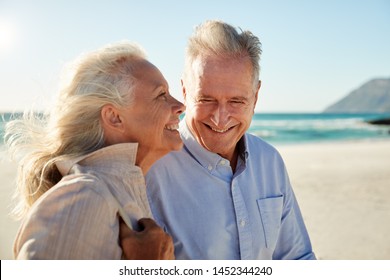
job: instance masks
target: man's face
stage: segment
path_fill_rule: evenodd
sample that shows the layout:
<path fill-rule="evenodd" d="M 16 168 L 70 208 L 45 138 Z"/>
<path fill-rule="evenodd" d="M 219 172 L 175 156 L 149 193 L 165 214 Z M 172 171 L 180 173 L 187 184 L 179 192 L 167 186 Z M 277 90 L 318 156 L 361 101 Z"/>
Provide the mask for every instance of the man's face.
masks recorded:
<path fill-rule="evenodd" d="M 229 59 L 218 59 L 211 57 L 198 57 L 194 62 L 192 66 L 192 75 L 190 72 L 182 82 L 184 98 L 186 107 L 186 122 L 190 130 L 201 145 L 208 150 L 218 154 L 231 161 L 235 155 L 236 144 L 241 138 L 250 126 L 256 103 L 259 86 L 255 89 L 253 88 L 252 67 L 249 58 Z"/>

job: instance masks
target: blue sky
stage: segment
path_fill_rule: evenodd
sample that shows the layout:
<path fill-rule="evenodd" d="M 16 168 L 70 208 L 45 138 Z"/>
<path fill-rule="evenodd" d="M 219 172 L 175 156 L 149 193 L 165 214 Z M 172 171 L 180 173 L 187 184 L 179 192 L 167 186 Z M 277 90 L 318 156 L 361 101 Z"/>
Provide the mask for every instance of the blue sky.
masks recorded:
<path fill-rule="evenodd" d="M 111 0 L 107 1 L 91 0 L 78 1 L 68 0 L 24 0 L 0 0 L 0 111 L 16 111 L 32 107 L 41 108 L 48 105 L 56 92 L 59 75 L 64 64 L 84 52 L 98 48 L 106 44 L 122 40 L 136 41 L 144 47 L 150 60 L 160 69 L 170 84 L 171 94 L 181 100 L 180 82 L 186 41 L 195 26 L 207 19 L 219 19 L 244 29 L 249 29 L 260 38 L 263 46 L 263 54 L 261 60 L 261 74 L 262 86 L 256 112 L 319 112 L 368 80 L 379 77 L 390 77 L 390 0 L 343 0 L 313 1 L 306 0 L 284 1 L 246 0 L 232 1 L 212 0 L 180 1 L 176 0 L 154 1 Z"/>

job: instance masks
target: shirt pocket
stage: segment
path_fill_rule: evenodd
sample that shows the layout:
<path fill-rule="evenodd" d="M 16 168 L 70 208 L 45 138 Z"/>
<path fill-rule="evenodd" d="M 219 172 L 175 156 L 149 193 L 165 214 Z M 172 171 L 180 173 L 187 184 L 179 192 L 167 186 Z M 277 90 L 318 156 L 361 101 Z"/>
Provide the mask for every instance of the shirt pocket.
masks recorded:
<path fill-rule="evenodd" d="M 281 225 L 281 221 L 283 206 L 283 195 L 278 197 L 273 197 L 269 198 L 257 199 L 257 202 L 260 214 L 262 224 L 265 238 L 266 248 L 272 249 L 275 248 L 276 244 L 278 238 Z"/>

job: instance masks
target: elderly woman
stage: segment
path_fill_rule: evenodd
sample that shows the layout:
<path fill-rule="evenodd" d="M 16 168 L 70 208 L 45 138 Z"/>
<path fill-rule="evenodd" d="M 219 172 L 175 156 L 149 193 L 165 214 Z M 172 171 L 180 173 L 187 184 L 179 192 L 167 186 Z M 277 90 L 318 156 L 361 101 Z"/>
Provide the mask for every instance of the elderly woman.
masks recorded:
<path fill-rule="evenodd" d="M 6 141 L 14 156 L 22 153 L 18 177 L 18 188 L 20 201 L 16 212 L 23 220 L 14 245 L 15 258 L 22 259 L 119 259 L 124 256 L 119 241 L 120 225 L 122 219 L 132 230 L 142 230 L 137 221 L 142 218 L 152 218 L 146 195 L 144 176 L 154 162 L 172 150 L 179 150 L 183 145 L 177 129 L 180 115 L 185 107 L 170 95 L 167 82 L 157 68 L 147 60 L 141 48 L 134 44 L 126 43 L 117 43 L 85 55 L 78 60 L 69 83 L 61 90 L 55 108 L 45 117 L 39 118 L 35 115 L 28 115 L 22 120 L 15 120 L 6 125 Z M 147 258 L 141 254 L 137 257 L 137 252 L 143 251 L 136 247 L 134 254 L 127 252 L 132 258 Z M 141 227 L 150 226 L 151 220 L 145 219 Z"/>

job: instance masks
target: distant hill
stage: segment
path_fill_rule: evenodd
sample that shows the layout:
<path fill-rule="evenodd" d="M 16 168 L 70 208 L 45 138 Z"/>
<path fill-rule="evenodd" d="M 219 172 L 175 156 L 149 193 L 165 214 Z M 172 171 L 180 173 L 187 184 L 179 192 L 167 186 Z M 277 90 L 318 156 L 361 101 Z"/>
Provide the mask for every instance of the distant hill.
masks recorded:
<path fill-rule="evenodd" d="M 326 113 L 385 113 L 390 112 L 390 78 L 386 79 L 373 79 L 364 84 L 357 89 L 352 91 L 346 96 L 334 104 L 328 107 L 323 111 Z"/>

